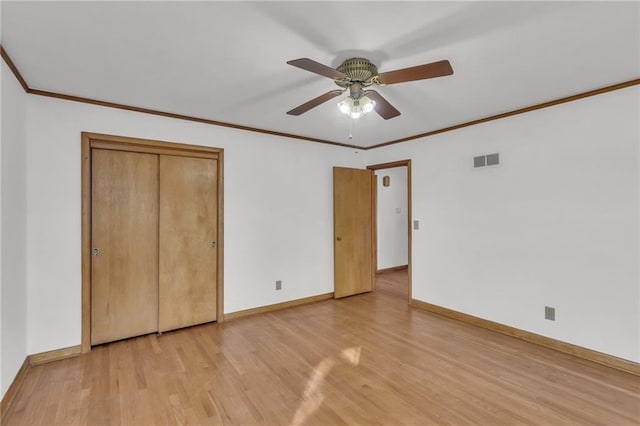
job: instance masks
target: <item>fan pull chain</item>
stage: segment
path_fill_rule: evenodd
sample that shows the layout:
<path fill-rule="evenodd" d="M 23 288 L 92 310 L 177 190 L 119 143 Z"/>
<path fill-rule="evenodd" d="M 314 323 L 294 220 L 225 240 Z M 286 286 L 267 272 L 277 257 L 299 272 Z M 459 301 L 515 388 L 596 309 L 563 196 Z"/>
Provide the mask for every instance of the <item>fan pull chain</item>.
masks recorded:
<path fill-rule="evenodd" d="M 354 132 L 356 137 L 357 136 L 358 130 L 357 120 L 352 118 L 349 118 L 349 137 L 348 135 L 349 140 L 352 140 L 354 137 Z M 352 126 L 355 121 L 355 128 L 352 132 Z"/>

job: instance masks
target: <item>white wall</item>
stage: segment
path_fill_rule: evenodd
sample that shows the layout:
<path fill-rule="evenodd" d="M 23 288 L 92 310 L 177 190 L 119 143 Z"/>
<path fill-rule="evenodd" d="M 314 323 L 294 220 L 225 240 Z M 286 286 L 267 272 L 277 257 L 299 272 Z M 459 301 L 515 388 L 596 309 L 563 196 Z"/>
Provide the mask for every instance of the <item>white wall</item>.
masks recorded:
<path fill-rule="evenodd" d="M 1 206 L 2 194 L 2 149 L 1 150 L 2 142 L 2 85 L 2 79 L 6 78 L 4 76 L 7 69 L 5 64 L 0 65 L 0 402 L 3 397 L 9 385 L 3 385 L 2 373 L 5 369 L 2 363 L 2 243 L 1 245 L 2 237 L 2 210 Z M 2 24 L 1 14 L 2 8 L 0 5 L 0 44 L 2 40 L 1 22 Z"/>
<path fill-rule="evenodd" d="M 377 268 L 382 269 L 407 265 L 408 248 L 407 233 L 407 166 L 376 170 L 377 180 Z M 383 176 L 390 176 L 390 187 L 383 186 Z"/>
<path fill-rule="evenodd" d="M 413 219 L 421 220 L 420 230 L 413 231 L 413 298 L 637 362 L 640 358 L 639 212 L 639 151 L 640 89 L 636 86 L 561 105 L 368 152 L 368 164 L 412 158 L 412 184 Z M 491 168 L 473 169 L 472 156 L 500 152 L 501 165 Z M 544 320 L 544 305 L 556 307 L 556 322 Z"/>
<path fill-rule="evenodd" d="M 27 191 L 28 209 L 27 230 L 28 252 L 28 353 L 35 353 L 79 344 L 81 336 L 81 312 L 80 143 L 81 131 L 87 131 L 218 147 L 224 148 L 225 214 L 224 309 L 227 313 L 333 291 L 332 165 L 363 167 L 364 156 L 350 149 L 271 136 L 30 95 L 27 101 L 28 118 L 27 153 L 28 186 Z M 283 280 L 283 290 L 275 291 L 275 280 Z"/>
<path fill-rule="evenodd" d="M 16 81 L 3 79 L 2 86 L 2 310 L 2 391 L 9 385 L 25 355 L 80 344 L 80 131 L 89 131 L 220 147 L 225 148 L 225 313 L 333 291 L 332 238 L 332 165 L 355 167 L 408 158 L 413 159 L 413 218 L 421 220 L 421 230 L 414 231 L 413 294 L 415 298 L 635 361 L 640 361 L 639 217 L 638 125 L 640 89 L 635 87 L 424 139 L 361 153 L 352 150 L 23 94 Z M 472 169 L 472 156 L 500 151 L 502 164 L 496 168 Z M 543 320 L 543 305 L 556 306 L 557 322 Z M 22 138 L 26 97 L 26 168 L 22 143 L 5 142 Z M 26 273 L 18 266 L 25 261 L 20 234 L 26 232 Z M 274 291 L 274 280 L 283 279 L 283 291 Z M 26 277 L 28 294 L 18 283 Z"/>
<path fill-rule="evenodd" d="M 26 94 L 4 62 L 2 61 L 1 85 L 2 123 L 0 152 L 1 198 L 0 209 L 1 213 L 0 262 L 0 302 L 1 332 L 0 391 L 3 397 L 27 355 L 26 276 L 26 153 Z"/>

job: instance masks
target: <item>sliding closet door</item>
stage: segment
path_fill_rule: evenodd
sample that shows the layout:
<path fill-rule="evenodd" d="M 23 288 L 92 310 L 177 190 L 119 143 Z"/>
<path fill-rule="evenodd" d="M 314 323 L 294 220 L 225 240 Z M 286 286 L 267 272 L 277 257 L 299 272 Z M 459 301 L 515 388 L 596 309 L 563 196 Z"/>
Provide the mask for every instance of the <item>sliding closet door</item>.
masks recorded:
<path fill-rule="evenodd" d="M 158 156 L 152 154 L 92 149 L 91 243 L 92 247 L 91 268 L 91 344 L 93 345 L 158 331 L 157 297 L 158 293 Z"/>
<path fill-rule="evenodd" d="M 160 185 L 159 308 L 159 330 L 164 331 L 212 321 L 216 321 L 217 233 L 217 160 L 212 159 L 178 156 L 160 155 Z"/>

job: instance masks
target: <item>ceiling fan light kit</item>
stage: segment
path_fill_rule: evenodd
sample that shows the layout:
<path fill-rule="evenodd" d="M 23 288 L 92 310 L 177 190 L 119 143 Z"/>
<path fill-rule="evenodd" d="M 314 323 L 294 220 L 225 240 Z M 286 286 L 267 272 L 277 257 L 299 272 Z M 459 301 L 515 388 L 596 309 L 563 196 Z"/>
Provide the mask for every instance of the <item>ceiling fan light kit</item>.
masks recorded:
<path fill-rule="evenodd" d="M 453 74 L 453 70 L 448 60 L 444 60 L 436 62 L 388 72 L 380 74 L 374 64 L 366 58 L 351 58 L 346 60 L 335 69 L 307 58 L 301 58 L 294 60 L 288 61 L 287 64 L 330 78 L 344 90 L 333 90 L 317 97 L 287 112 L 290 115 L 300 115 L 341 94 L 348 89 L 349 93 L 347 98 L 338 103 L 339 110 L 353 119 L 357 119 L 374 110 L 385 120 L 399 116 L 400 112 L 375 90 L 363 90 L 373 85 L 381 86 L 405 82 L 439 77 Z"/>
<path fill-rule="evenodd" d="M 368 97 L 363 95 L 358 98 L 354 98 L 353 96 L 350 96 L 338 103 L 338 107 L 341 112 L 353 119 L 357 119 L 361 117 L 361 116 L 370 112 L 375 108 L 375 102 Z"/>

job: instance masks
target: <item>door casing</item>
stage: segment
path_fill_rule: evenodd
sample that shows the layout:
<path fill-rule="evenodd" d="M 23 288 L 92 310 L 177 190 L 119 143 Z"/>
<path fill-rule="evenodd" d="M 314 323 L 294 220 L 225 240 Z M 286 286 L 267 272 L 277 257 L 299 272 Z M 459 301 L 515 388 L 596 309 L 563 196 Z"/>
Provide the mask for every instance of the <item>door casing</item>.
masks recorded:
<path fill-rule="evenodd" d="M 408 277 L 408 303 L 410 303 L 412 299 L 412 207 L 411 160 L 409 159 L 396 161 L 367 166 L 367 169 L 374 171 L 399 167 L 407 167 L 407 239 L 408 245 L 407 249 Z M 374 224 L 373 228 L 375 245 L 374 243 L 374 257 L 376 264 L 376 271 L 377 269 L 377 223 L 378 219 L 377 210 L 377 190 L 373 192 L 374 196 L 374 209 L 373 216 Z"/>

